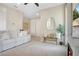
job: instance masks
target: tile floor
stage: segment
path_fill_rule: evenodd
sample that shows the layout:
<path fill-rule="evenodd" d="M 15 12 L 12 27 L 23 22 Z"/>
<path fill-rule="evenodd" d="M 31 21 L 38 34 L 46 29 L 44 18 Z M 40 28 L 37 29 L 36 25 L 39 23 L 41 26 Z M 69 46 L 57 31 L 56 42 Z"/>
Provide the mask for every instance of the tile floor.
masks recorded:
<path fill-rule="evenodd" d="M 66 47 L 64 46 L 57 45 L 52 43 L 48 43 L 42 42 L 41 43 L 40 38 L 32 38 L 32 41 L 21 45 L 11 49 L 5 51 L 1 53 L 0 54 L 2 56 L 65 56 L 66 54 Z"/>

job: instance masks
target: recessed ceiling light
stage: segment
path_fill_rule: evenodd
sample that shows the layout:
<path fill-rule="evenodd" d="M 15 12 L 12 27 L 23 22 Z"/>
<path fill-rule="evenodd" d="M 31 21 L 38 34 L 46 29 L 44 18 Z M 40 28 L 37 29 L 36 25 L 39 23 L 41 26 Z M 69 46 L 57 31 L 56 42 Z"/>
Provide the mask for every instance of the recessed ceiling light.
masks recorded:
<path fill-rule="evenodd" d="M 15 4 L 20 5 L 22 3 L 17 3 Z"/>
<path fill-rule="evenodd" d="M 39 13 L 36 13 L 36 16 L 39 16 Z"/>

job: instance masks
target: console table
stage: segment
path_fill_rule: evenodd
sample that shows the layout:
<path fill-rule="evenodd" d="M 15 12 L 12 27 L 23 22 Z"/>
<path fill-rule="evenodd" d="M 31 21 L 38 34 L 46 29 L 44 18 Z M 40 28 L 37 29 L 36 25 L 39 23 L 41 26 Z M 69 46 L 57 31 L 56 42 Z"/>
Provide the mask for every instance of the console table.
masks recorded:
<path fill-rule="evenodd" d="M 44 37 L 43 43 L 44 42 L 47 40 L 51 41 L 55 41 L 57 45 L 57 38 L 55 37 L 56 38 L 50 37 Z"/>

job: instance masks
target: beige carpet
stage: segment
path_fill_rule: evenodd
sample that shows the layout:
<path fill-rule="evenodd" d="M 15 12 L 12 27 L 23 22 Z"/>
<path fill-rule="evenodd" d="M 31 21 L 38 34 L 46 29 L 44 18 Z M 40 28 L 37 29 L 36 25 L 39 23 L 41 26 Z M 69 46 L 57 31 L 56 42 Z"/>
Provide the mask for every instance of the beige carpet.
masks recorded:
<path fill-rule="evenodd" d="M 10 49 L 1 53 L 0 54 L 2 56 L 65 56 L 66 54 L 66 47 L 58 45 L 56 45 L 52 43 L 44 43 L 39 40 L 41 38 L 32 38 L 32 41 L 28 43 L 26 43 L 17 47 Z"/>

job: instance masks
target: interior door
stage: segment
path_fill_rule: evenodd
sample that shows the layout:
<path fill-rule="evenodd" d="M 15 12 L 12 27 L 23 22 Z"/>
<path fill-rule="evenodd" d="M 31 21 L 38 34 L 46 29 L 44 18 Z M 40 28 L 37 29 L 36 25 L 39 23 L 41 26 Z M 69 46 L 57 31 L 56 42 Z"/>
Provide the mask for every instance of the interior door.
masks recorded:
<path fill-rule="evenodd" d="M 41 25 L 40 19 L 37 19 L 36 22 L 36 36 L 41 36 L 41 32 L 42 34 L 41 30 L 42 26 Z"/>
<path fill-rule="evenodd" d="M 36 20 L 31 20 L 31 24 L 30 29 L 31 35 L 36 35 Z"/>

